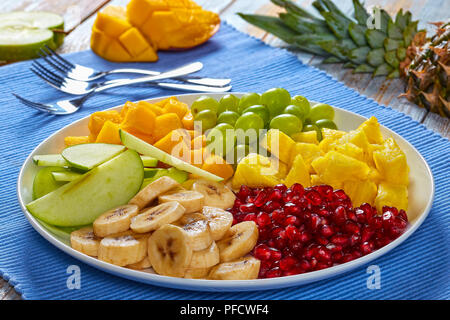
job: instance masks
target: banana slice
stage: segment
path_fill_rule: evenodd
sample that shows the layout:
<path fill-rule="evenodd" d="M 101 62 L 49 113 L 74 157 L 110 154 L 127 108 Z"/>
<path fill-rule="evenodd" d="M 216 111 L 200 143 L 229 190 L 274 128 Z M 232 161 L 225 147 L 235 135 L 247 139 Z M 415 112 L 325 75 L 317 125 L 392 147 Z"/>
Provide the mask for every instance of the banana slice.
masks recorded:
<path fill-rule="evenodd" d="M 184 278 L 191 279 L 205 279 L 208 275 L 211 269 L 212 268 L 187 268 L 185 272 Z"/>
<path fill-rule="evenodd" d="M 175 225 L 179 226 L 186 232 L 187 236 L 187 240 L 193 251 L 198 251 L 203 250 L 207 248 L 212 244 L 213 240 L 211 236 L 209 225 L 206 217 L 199 213 L 189 213 L 182 216 L 180 220 L 175 223 Z"/>
<path fill-rule="evenodd" d="M 132 230 L 138 233 L 144 233 L 155 230 L 162 226 L 162 225 L 170 223 L 180 219 L 185 212 L 185 210 L 183 206 L 177 202 L 167 202 L 151 208 L 147 209 L 131 219 L 131 224 L 130 226 Z"/>
<path fill-rule="evenodd" d="M 192 250 L 188 243 L 186 233 L 179 227 L 174 225 L 166 224 L 153 233 L 148 242 L 148 256 L 153 268 L 158 274 L 162 275 L 178 277 L 183 277 L 186 269 L 190 264 L 192 256 Z"/>
<path fill-rule="evenodd" d="M 187 191 L 179 191 L 159 196 L 159 203 L 162 203 L 175 201 L 181 204 L 185 209 L 185 213 L 190 213 L 197 212 L 201 210 L 204 204 L 204 196 L 200 193 L 195 191 L 191 191 L 185 190 Z"/>
<path fill-rule="evenodd" d="M 235 200 L 235 196 L 233 192 L 226 186 L 222 183 L 214 182 L 201 179 L 203 180 L 198 180 L 193 183 L 192 190 L 199 192 L 205 196 L 204 204 L 205 206 L 218 207 L 216 208 L 227 209 L 233 206 Z"/>
<path fill-rule="evenodd" d="M 231 227 L 233 220 L 233 215 L 229 212 L 223 210 L 219 208 L 207 206 L 203 206 L 202 213 L 208 220 L 212 239 L 216 241 L 222 239 L 225 234 Z"/>
<path fill-rule="evenodd" d="M 225 234 L 224 238 L 217 242 L 219 248 L 220 256 L 220 262 L 226 262 L 231 261 L 239 258 L 245 255 L 251 251 L 257 242 L 259 232 L 256 224 L 252 221 L 245 221 L 235 225 L 229 229 L 229 231 Z"/>
<path fill-rule="evenodd" d="M 93 225 L 93 229 L 96 236 L 101 237 L 105 237 L 109 235 L 125 231 L 129 229 L 131 222 L 131 218 L 138 214 L 138 207 L 135 205 L 124 205 L 108 211 L 100 216 L 94 221 Z"/>
<path fill-rule="evenodd" d="M 139 270 L 150 268 L 151 266 L 150 259 L 149 261 L 148 257 L 147 255 L 144 259 L 138 262 L 133 264 L 127 265 L 127 267 L 132 269 Z"/>
<path fill-rule="evenodd" d="M 215 280 L 246 280 L 257 279 L 259 273 L 260 265 L 260 260 L 257 259 L 251 256 L 245 256 L 245 257 L 232 261 L 222 263 L 212 268 L 208 276 L 208 279 Z"/>
<path fill-rule="evenodd" d="M 147 254 L 147 247 L 148 235 L 143 235 L 135 234 L 133 235 L 124 235 L 116 237 L 106 237 L 101 240 L 98 252 L 98 259 L 119 266 L 125 266 L 139 262 L 145 258 Z"/>
<path fill-rule="evenodd" d="M 207 248 L 203 250 L 193 252 L 189 269 L 196 269 L 200 268 L 204 269 L 209 268 L 219 263 L 220 259 L 219 250 L 215 242 L 211 242 L 213 243 Z"/>
<path fill-rule="evenodd" d="M 72 232 L 70 236 L 70 240 L 71 246 L 74 249 L 87 255 L 96 257 L 98 254 L 98 250 L 101 239 L 97 238 L 94 233 L 93 228 L 89 227 L 85 227 Z"/>
<path fill-rule="evenodd" d="M 147 206 L 155 199 L 160 195 L 165 193 L 170 190 L 181 185 L 171 178 L 166 176 L 164 176 L 154 181 L 148 185 L 134 196 L 129 202 L 129 204 L 134 204 L 138 206 L 139 210 Z"/>

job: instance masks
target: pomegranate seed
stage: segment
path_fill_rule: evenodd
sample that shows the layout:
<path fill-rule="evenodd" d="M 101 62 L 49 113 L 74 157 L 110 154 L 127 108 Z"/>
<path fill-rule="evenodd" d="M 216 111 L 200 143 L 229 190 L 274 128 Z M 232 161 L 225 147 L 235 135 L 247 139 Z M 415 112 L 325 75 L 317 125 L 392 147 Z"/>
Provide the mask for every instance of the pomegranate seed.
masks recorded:
<path fill-rule="evenodd" d="M 300 233 L 297 238 L 300 242 L 305 243 L 311 240 L 312 239 L 312 235 L 308 232 L 307 231 L 304 231 L 300 232 Z"/>
<path fill-rule="evenodd" d="M 310 203 L 315 206 L 321 205 L 322 201 L 320 194 L 317 191 L 313 190 L 308 191 L 310 192 L 305 193 L 306 198 L 308 201 Z"/>
<path fill-rule="evenodd" d="M 246 203 L 248 204 L 244 204 L 239 207 L 240 211 L 244 213 L 253 213 L 257 211 L 257 208 L 255 204 L 251 203 Z"/>
<path fill-rule="evenodd" d="M 355 213 L 357 222 L 361 223 L 365 223 L 366 221 L 366 215 L 365 211 L 359 208 L 355 210 Z"/>
<path fill-rule="evenodd" d="M 280 260 L 280 269 L 284 271 L 290 270 L 297 262 L 297 261 L 298 260 L 291 256 L 286 256 Z"/>
<path fill-rule="evenodd" d="M 261 244 L 259 245 L 257 245 L 254 250 L 254 256 L 258 259 L 263 261 L 268 260 L 271 258 L 271 254 L 270 249 L 267 245 Z"/>
<path fill-rule="evenodd" d="M 368 241 L 374 234 L 375 233 L 370 227 L 366 227 L 362 230 L 361 237 L 361 241 L 364 242 Z"/>
<path fill-rule="evenodd" d="M 295 204 L 291 202 L 289 202 L 284 205 L 284 210 L 287 215 L 299 215 L 301 212 L 301 208 L 299 207 Z"/>
<path fill-rule="evenodd" d="M 273 201 L 269 201 L 264 205 L 262 209 L 266 212 L 269 213 L 273 212 L 273 211 L 278 209 L 282 206 L 281 205 L 279 202 Z"/>
<path fill-rule="evenodd" d="M 269 226 L 272 222 L 270 217 L 267 213 L 263 212 L 259 213 L 256 220 L 257 224 L 261 227 Z"/>
<path fill-rule="evenodd" d="M 351 254 L 344 254 L 340 260 L 341 264 L 342 263 L 348 262 L 354 259 L 353 255 Z"/>
<path fill-rule="evenodd" d="M 349 240 L 350 239 L 345 236 L 341 235 L 336 235 L 331 238 L 331 242 L 336 245 L 345 246 L 348 244 Z"/>
<path fill-rule="evenodd" d="M 333 193 L 335 199 L 342 200 L 348 200 L 348 196 L 346 195 L 344 191 L 339 189 L 340 190 L 335 190 Z"/>
<path fill-rule="evenodd" d="M 266 272 L 266 278 L 270 278 L 279 277 L 283 274 L 282 273 L 279 267 L 276 267 L 271 269 Z"/>
<path fill-rule="evenodd" d="M 308 260 L 302 259 L 299 263 L 299 267 L 305 271 L 309 271 L 312 267 L 310 262 Z"/>
<path fill-rule="evenodd" d="M 304 194 L 305 190 L 303 186 L 300 184 L 296 183 L 294 184 L 289 188 L 296 194 L 296 195 L 301 196 Z"/>
<path fill-rule="evenodd" d="M 266 202 L 267 194 L 265 190 L 261 190 L 256 196 L 254 202 L 255 206 L 260 207 L 262 207 Z"/>
<path fill-rule="evenodd" d="M 342 246 L 331 243 L 330 243 L 326 245 L 326 248 L 332 252 L 333 252 L 333 253 L 342 251 Z"/>
<path fill-rule="evenodd" d="M 374 244 L 371 242 L 365 242 L 360 245 L 360 249 L 363 255 L 364 255 L 368 254 L 372 252 L 374 248 Z"/>
<path fill-rule="evenodd" d="M 292 225 L 288 225 L 285 229 L 286 235 L 288 239 L 292 241 L 296 239 L 299 232 L 297 228 L 296 227 Z"/>
<path fill-rule="evenodd" d="M 330 241 L 326 238 L 322 236 L 316 236 L 315 239 L 316 242 L 321 245 L 326 246 L 329 242 Z"/>
<path fill-rule="evenodd" d="M 256 224 L 256 218 L 257 220 L 256 214 L 251 213 L 246 215 L 245 216 L 243 220 L 244 221 L 254 221 Z"/>
<path fill-rule="evenodd" d="M 323 236 L 327 238 L 333 236 L 335 232 L 333 227 L 329 225 L 325 224 L 321 226 L 320 232 L 322 235 Z"/>
<path fill-rule="evenodd" d="M 310 229 L 314 232 L 316 232 L 317 231 L 320 224 L 321 218 L 316 214 L 311 214 L 310 221 Z"/>
<path fill-rule="evenodd" d="M 274 190 L 270 191 L 267 197 L 267 201 L 271 201 L 280 202 L 282 200 L 283 196 L 283 192 L 281 190 L 273 189 Z"/>
<path fill-rule="evenodd" d="M 335 210 L 334 215 L 334 221 L 339 225 L 340 225 L 344 224 L 347 219 L 346 211 L 345 207 L 342 206 L 338 206 Z"/>
<path fill-rule="evenodd" d="M 285 193 L 287 189 L 286 185 L 282 184 L 279 184 L 273 187 L 275 188 L 273 189 L 281 191 L 283 193 Z"/>
<path fill-rule="evenodd" d="M 282 255 L 282 254 L 279 250 L 272 248 L 269 249 L 270 253 L 270 260 L 273 261 L 279 261 L 281 259 Z"/>
<path fill-rule="evenodd" d="M 251 189 L 247 186 L 245 185 L 241 185 L 239 192 L 236 195 L 238 199 L 244 202 L 246 201 L 247 197 L 251 195 L 252 193 Z"/>
<path fill-rule="evenodd" d="M 356 234 L 360 233 L 360 229 L 358 225 L 356 223 L 349 221 L 345 224 L 344 228 L 346 232 L 352 234 Z"/>
<path fill-rule="evenodd" d="M 300 219 L 295 216 L 287 216 L 283 223 L 283 226 L 293 225 L 297 227 L 301 225 Z"/>
<path fill-rule="evenodd" d="M 283 209 L 276 209 L 278 210 L 274 210 L 271 214 L 272 220 L 278 224 L 280 224 L 284 221 L 286 214 L 285 214 Z"/>
<path fill-rule="evenodd" d="M 354 245 L 359 243 L 361 239 L 362 238 L 358 235 L 360 234 L 353 234 L 350 238 L 350 246 L 354 246 Z"/>

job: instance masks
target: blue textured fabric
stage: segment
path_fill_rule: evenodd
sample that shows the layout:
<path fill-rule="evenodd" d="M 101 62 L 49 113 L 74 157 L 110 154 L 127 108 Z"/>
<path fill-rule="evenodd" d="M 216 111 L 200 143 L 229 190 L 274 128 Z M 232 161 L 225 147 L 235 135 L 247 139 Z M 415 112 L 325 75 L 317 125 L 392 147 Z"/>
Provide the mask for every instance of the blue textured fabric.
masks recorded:
<path fill-rule="evenodd" d="M 17 63 L 0 68 L 0 272 L 26 299 L 309 299 L 450 299 L 449 229 L 450 225 L 448 197 L 450 142 L 401 113 L 378 104 L 339 83 L 323 72 L 303 64 L 293 55 L 284 50 L 269 47 L 260 41 L 239 32 L 228 25 L 223 24 L 219 33 L 204 45 L 188 51 L 178 52 L 159 52 L 159 62 L 148 64 L 126 64 L 120 65 L 150 68 L 162 71 L 194 61 L 204 62 L 204 68 L 200 74 L 205 76 L 233 78 L 233 91 L 251 91 L 262 92 L 274 86 L 284 87 L 294 94 L 301 94 L 310 99 L 327 103 L 368 116 L 375 115 L 382 124 L 402 135 L 420 151 L 431 167 L 436 184 L 436 193 L 432 211 L 421 227 L 403 244 L 386 255 L 373 262 L 381 267 L 381 290 L 369 290 L 366 286 L 367 275 L 365 266 L 345 275 L 299 287 L 275 290 L 240 293 L 215 293 L 175 290 L 142 284 L 113 276 L 83 264 L 54 247 L 33 230 L 21 211 L 16 196 L 16 184 L 20 167 L 28 154 L 45 138 L 57 130 L 95 111 L 121 104 L 127 101 L 178 93 L 151 88 L 121 88 L 109 91 L 90 99 L 82 110 L 70 116 L 54 117 L 39 113 L 19 103 L 10 93 L 15 92 L 35 101 L 51 102 L 65 96 L 46 85 L 29 71 L 30 62 Z M 70 60 L 100 69 L 114 68 L 119 65 L 104 61 L 90 51 L 66 55 Z M 82 274 L 81 290 L 68 290 L 66 286 L 66 267 L 73 264 L 80 265 Z"/>

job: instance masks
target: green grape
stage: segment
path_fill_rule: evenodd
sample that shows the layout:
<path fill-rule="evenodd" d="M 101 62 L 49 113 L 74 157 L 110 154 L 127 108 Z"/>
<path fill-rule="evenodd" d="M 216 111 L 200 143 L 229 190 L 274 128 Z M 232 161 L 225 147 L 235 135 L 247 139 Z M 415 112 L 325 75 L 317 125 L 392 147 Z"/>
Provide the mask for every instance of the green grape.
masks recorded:
<path fill-rule="evenodd" d="M 270 113 L 266 106 L 262 105 L 254 105 L 247 108 L 243 111 L 243 113 L 250 112 L 256 113 L 258 115 L 263 119 L 265 127 L 270 121 Z"/>
<path fill-rule="evenodd" d="M 303 112 L 301 108 L 296 105 L 290 105 L 286 107 L 283 112 L 285 114 L 291 114 L 297 117 L 303 122 L 304 118 L 305 118 L 305 114 Z"/>
<path fill-rule="evenodd" d="M 304 97 L 299 95 L 295 95 L 291 100 L 291 105 L 295 105 L 300 108 L 303 115 L 304 115 L 303 118 L 304 120 L 309 113 L 310 111 L 310 104 L 308 100 Z"/>
<path fill-rule="evenodd" d="M 281 131 L 290 136 L 295 133 L 303 131 L 302 130 L 302 122 L 299 118 L 294 115 L 290 114 L 282 114 L 273 118 L 270 123 L 270 128 L 273 129 L 277 129 Z"/>
<path fill-rule="evenodd" d="M 225 111 L 231 111 L 238 112 L 239 100 L 240 99 L 231 94 L 227 94 L 220 99 L 218 113 L 220 114 Z"/>
<path fill-rule="evenodd" d="M 286 106 L 290 104 L 291 97 L 288 91 L 282 88 L 272 88 L 263 93 L 261 97 L 261 104 L 266 105 L 269 110 L 272 118 L 282 113 Z"/>
<path fill-rule="evenodd" d="M 316 126 L 320 128 L 327 128 L 335 130 L 337 130 L 337 126 L 332 120 L 326 119 L 320 119 L 315 122 Z"/>
<path fill-rule="evenodd" d="M 312 131 L 316 131 L 317 135 L 318 142 L 322 140 L 322 135 L 321 130 L 317 125 L 313 124 L 308 124 L 303 128 L 303 132 Z"/>
<path fill-rule="evenodd" d="M 244 143 L 248 144 L 253 142 L 258 139 L 260 132 L 264 127 L 264 121 L 260 116 L 255 113 L 251 112 L 246 112 L 239 117 L 235 124 L 235 128 L 236 130 L 240 129 L 244 132 L 236 131 L 238 143 Z"/>
<path fill-rule="evenodd" d="M 209 131 L 206 137 L 207 143 L 207 148 L 212 152 L 218 155 L 224 156 L 231 150 L 233 150 L 235 145 L 236 139 L 234 132 L 234 128 L 230 125 L 226 123 L 222 123 L 217 125 Z"/>
<path fill-rule="evenodd" d="M 221 113 L 220 114 L 217 119 L 217 123 L 227 123 L 234 127 L 234 126 L 236 122 L 239 117 L 239 114 L 233 111 L 225 111 Z"/>
<path fill-rule="evenodd" d="M 193 103 L 191 107 L 191 111 L 194 117 L 200 112 L 204 110 L 210 110 L 217 114 L 219 108 L 219 104 L 214 98 L 207 96 L 202 96 L 193 102 Z"/>
<path fill-rule="evenodd" d="M 259 94 L 255 93 L 245 93 L 240 99 L 238 109 L 238 113 L 242 114 L 244 110 L 250 106 L 257 105 L 259 105 L 261 100 L 261 96 Z"/>
<path fill-rule="evenodd" d="M 326 119 L 333 120 L 334 118 L 334 109 L 329 105 L 321 103 L 320 103 L 311 107 L 310 114 L 309 112 L 308 118 L 310 118 L 313 123 L 321 119 Z"/>
<path fill-rule="evenodd" d="M 211 110 L 202 110 L 195 115 L 194 118 L 195 121 L 201 122 L 202 128 L 202 132 L 204 132 L 209 129 L 213 128 L 216 124 L 217 120 L 217 116 L 215 112 Z"/>

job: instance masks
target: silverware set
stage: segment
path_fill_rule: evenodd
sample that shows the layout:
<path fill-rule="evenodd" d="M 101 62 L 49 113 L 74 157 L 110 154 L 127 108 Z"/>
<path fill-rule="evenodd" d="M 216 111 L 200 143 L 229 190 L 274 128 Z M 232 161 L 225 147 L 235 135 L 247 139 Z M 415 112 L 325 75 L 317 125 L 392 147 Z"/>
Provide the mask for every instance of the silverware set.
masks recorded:
<path fill-rule="evenodd" d="M 55 104 L 46 104 L 34 102 L 24 98 L 14 93 L 13 94 L 17 99 L 27 106 L 37 110 L 55 115 L 61 115 L 70 114 L 78 111 L 85 101 L 92 96 L 105 90 L 128 85 L 142 85 L 183 91 L 217 93 L 231 90 L 230 79 L 206 78 L 192 76 L 191 74 L 203 69 L 203 64 L 199 62 L 191 63 L 181 67 L 164 72 L 159 72 L 141 69 L 126 68 L 122 68 L 106 71 L 102 71 L 77 64 L 72 63 L 55 52 L 47 46 L 41 49 L 41 61 L 37 60 L 33 61 L 31 71 L 48 84 L 54 88 L 65 93 L 78 96 L 75 98 L 57 101 Z M 101 79 L 111 74 L 117 74 L 119 73 L 138 74 L 142 76 L 130 79 L 117 79 L 98 82 Z M 161 80 L 175 80 L 178 82 L 164 82 Z"/>

